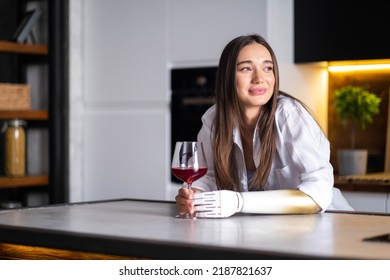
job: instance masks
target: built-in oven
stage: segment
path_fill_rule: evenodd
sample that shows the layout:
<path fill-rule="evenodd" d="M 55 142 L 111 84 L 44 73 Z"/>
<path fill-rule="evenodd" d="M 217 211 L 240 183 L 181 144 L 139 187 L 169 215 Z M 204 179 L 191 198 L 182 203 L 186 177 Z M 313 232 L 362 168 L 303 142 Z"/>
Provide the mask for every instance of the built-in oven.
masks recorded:
<path fill-rule="evenodd" d="M 173 154 L 174 146 L 177 141 L 196 141 L 198 133 L 202 125 L 201 118 L 208 108 L 214 104 L 214 91 L 217 67 L 203 67 L 199 68 L 190 68 L 172 69 L 171 72 L 171 155 Z M 171 178 L 173 182 L 182 182 L 172 175 Z"/>

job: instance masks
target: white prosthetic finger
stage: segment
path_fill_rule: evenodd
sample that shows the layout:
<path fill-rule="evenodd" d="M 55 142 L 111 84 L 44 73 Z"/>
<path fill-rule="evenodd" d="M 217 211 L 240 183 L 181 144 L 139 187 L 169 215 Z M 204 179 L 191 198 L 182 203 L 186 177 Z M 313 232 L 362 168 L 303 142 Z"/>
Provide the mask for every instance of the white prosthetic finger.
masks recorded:
<path fill-rule="evenodd" d="M 218 196 L 218 193 L 216 192 L 198 192 L 194 193 L 194 199 L 215 199 L 216 196 Z"/>
<path fill-rule="evenodd" d="M 208 204 L 214 205 L 215 204 L 218 202 L 219 202 L 219 195 L 215 192 L 203 192 L 201 193 L 195 193 L 194 196 L 193 200 L 195 204 L 195 205 Z"/>
<path fill-rule="evenodd" d="M 220 212 L 197 212 L 196 215 L 196 217 L 203 218 L 224 218 L 222 217 Z"/>
<path fill-rule="evenodd" d="M 206 211 L 211 212 L 217 211 L 215 206 L 213 205 L 195 205 L 194 208 L 195 211 L 198 212 L 202 212 Z"/>

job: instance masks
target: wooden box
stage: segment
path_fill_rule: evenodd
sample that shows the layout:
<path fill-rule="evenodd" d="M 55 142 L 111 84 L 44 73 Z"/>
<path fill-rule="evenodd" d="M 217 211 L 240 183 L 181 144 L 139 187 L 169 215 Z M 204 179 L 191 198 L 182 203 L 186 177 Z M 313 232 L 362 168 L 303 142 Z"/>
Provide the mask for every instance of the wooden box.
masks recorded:
<path fill-rule="evenodd" d="M 31 105 L 30 98 L 30 89 L 29 85 L 25 84 L 20 84 L 0 83 L 0 111 L 26 111 L 30 110 Z"/>

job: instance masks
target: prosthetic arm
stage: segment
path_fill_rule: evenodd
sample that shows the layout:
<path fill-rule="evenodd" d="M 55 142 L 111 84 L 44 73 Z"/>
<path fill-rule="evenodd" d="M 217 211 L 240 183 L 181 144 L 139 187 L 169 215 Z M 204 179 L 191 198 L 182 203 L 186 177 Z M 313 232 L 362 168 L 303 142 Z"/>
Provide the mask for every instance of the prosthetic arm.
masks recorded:
<path fill-rule="evenodd" d="M 280 190 L 270 191 L 248 192 L 237 192 L 225 190 L 196 193 L 194 195 L 195 210 L 197 217 L 214 218 L 219 218 L 228 217 L 238 212 L 258 214 L 303 214 L 318 213 L 321 209 L 308 195 L 298 190 Z"/>

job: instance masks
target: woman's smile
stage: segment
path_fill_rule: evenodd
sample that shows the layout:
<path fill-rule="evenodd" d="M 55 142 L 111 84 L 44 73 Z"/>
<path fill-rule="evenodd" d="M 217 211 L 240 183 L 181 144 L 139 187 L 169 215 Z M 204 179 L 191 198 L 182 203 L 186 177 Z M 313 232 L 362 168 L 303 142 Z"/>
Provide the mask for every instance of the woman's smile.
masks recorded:
<path fill-rule="evenodd" d="M 267 93 L 267 88 L 263 87 L 254 87 L 249 89 L 249 94 L 254 96 L 258 96 L 263 95 Z"/>

